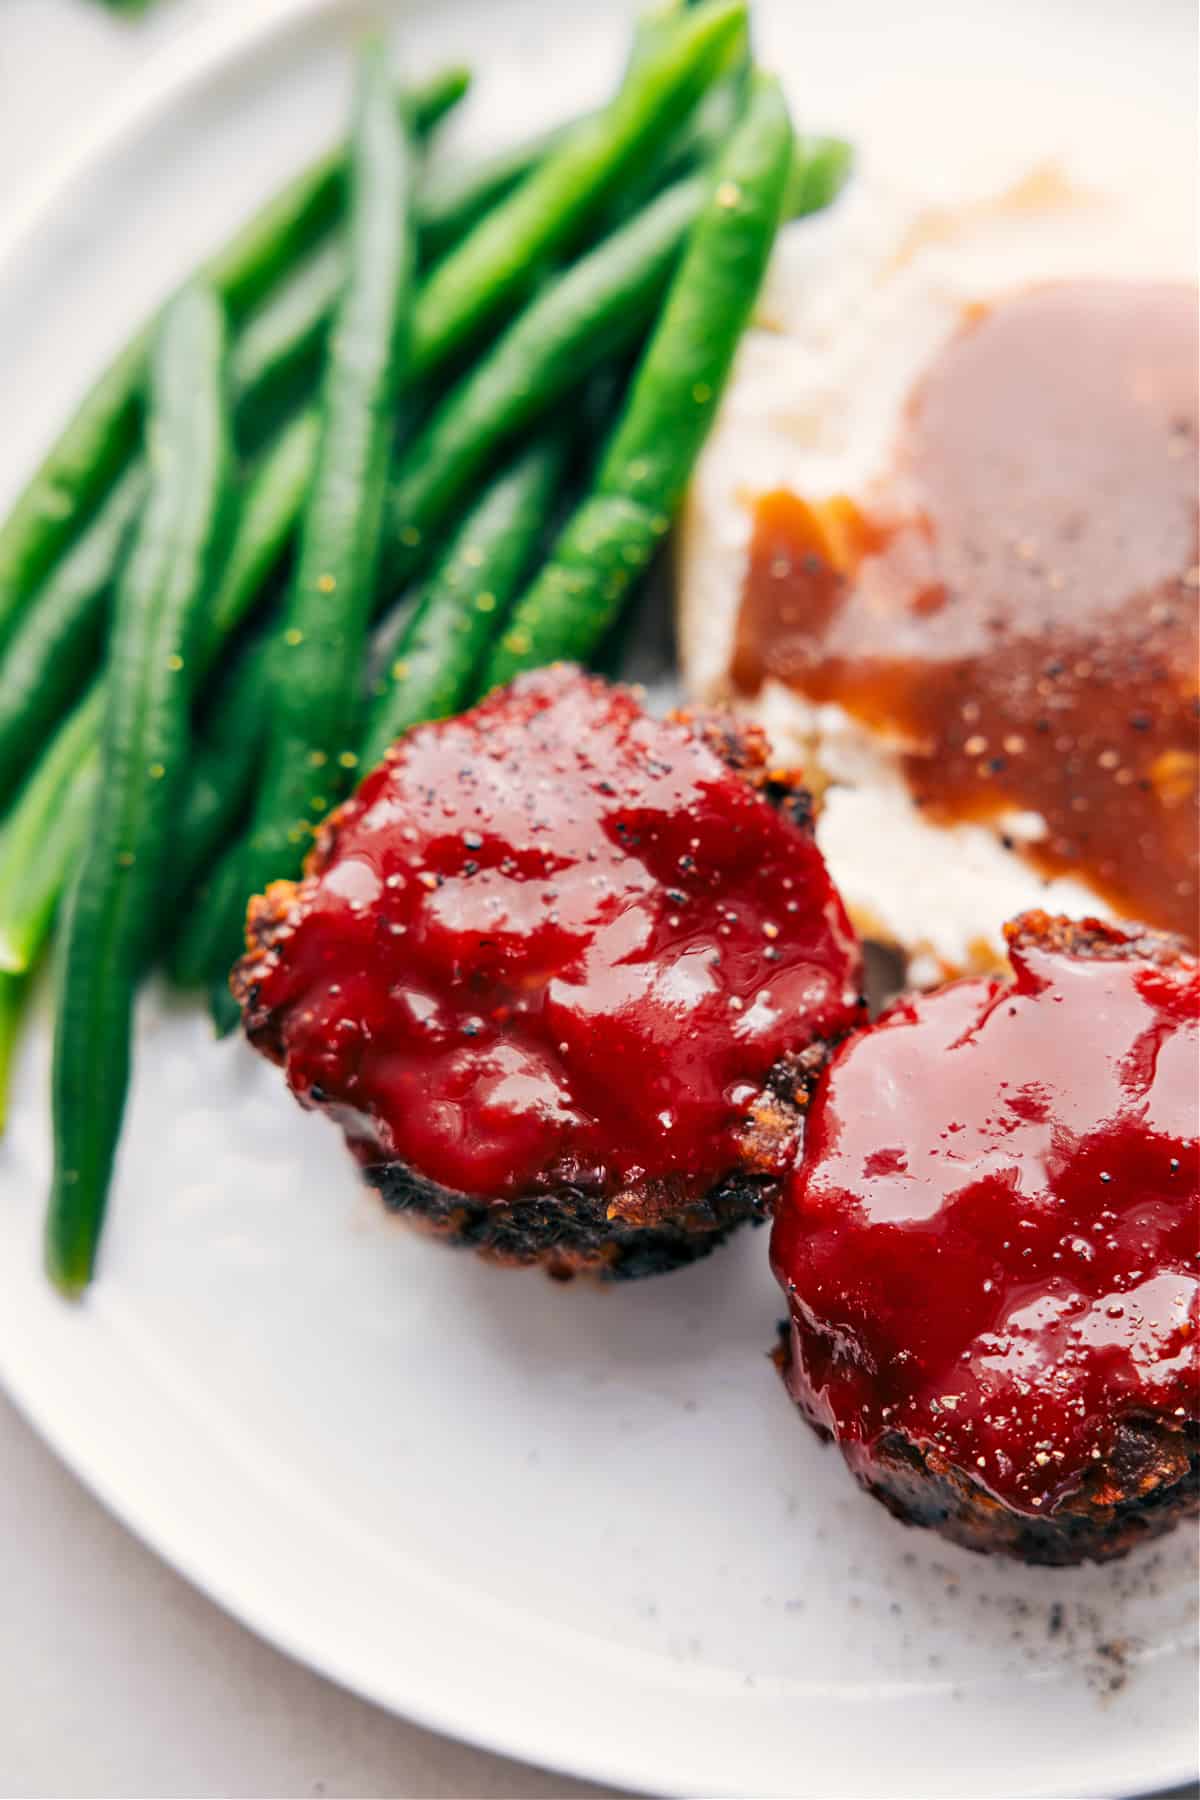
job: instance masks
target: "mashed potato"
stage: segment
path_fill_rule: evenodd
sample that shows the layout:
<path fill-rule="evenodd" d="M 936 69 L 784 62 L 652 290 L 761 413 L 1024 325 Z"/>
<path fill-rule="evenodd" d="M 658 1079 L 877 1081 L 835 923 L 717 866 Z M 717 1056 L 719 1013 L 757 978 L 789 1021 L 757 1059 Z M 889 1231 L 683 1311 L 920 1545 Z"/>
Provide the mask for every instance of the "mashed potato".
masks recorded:
<path fill-rule="evenodd" d="M 929 152 L 912 156 L 911 180 L 901 178 L 906 138 L 897 119 L 868 132 L 857 177 L 832 211 L 783 232 L 752 331 L 745 343 L 723 412 L 695 478 L 680 538 L 678 572 L 680 653 L 686 688 L 699 699 L 732 698 L 766 724 L 778 754 L 800 760 L 823 799 L 818 839 L 862 931 L 907 953 L 916 982 L 984 965 L 1000 958 L 1003 919 L 1033 905 L 1080 915 L 1105 908 L 1082 875 L 1044 876 L 1013 847 L 1042 835 L 1041 817 L 1023 811 L 981 823 L 935 824 L 914 805 L 897 742 L 834 703 L 816 704 L 773 679 L 750 699 L 733 694 L 731 663 L 757 496 L 780 487 L 810 502 L 865 493 L 888 466 L 905 404 L 916 382 L 961 324 L 966 307 L 994 303 L 1039 283 L 1073 278 L 1194 279 L 1189 156 L 1165 120 L 1157 179 L 1147 183 L 1144 160 L 1153 147 L 1139 133 L 1137 159 L 1125 158 L 1105 108 L 1079 103 L 1045 155 L 985 138 L 975 152 L 956 142 L 952 169 L 932 181 Z"/>

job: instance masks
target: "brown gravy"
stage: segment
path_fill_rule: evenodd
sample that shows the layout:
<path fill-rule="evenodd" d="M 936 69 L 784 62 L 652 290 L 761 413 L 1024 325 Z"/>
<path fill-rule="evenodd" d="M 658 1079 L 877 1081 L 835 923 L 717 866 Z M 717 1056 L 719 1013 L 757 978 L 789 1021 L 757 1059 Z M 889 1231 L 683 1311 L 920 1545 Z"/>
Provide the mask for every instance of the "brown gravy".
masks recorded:
<path fill-rule="evenodd" d="M 1047 833 L 1026 851 L 1047 873 L 1078 872 L 1127 915 L 1197 938 L 1197 780 L 1200 710 L 1197 694 L 1197 294 L 1186 285 L 1082 281 L 1046 286 L 971 313 L 912 393 L 889 476 L 858 504 L 844 497 L 813 505 L 784 491 L 760 499 L 737 635 L 733 679 L 747 693 L 774 676 L 816 701 L 834 701 L 901 744 L 913 798 L 935 818 L 985 820 L 1016 808 L 1041 814 Z"/>

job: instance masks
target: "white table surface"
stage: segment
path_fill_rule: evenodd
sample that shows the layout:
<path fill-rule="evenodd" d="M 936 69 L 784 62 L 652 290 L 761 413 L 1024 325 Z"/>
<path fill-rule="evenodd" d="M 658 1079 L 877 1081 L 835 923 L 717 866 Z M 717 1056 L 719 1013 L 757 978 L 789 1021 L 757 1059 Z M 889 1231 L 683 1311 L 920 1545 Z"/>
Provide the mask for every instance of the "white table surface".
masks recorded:
<path fill-rule="evenodd" d="M 386 1715 L 281 1656 L 233 1622 L 138 1543 L 86 1493 L 0 1395 L 0 1796 L 397 1796 L 403 1799 L 514 1800 L 607 1793 L 462 1746 Z M 0 0 L 0 218 L 29 180 L 44 169 L 157 47 L 205 13 L 255 4 L 255 0 L 170 0 L 136 25 L 112 18 L 95 0 Z"/>
<path fill-rule="evenodd" d="M 229 1619 L 124 1531 L 72 1478 L 0 1394 L 0 1796 L 398 1796 L 402 1800 L 529 1800 L 610 1793 L 461 1746 L 384 1714 L 281 1656 Z M 148 19 L 132 25 L 113 18 L 93 0 L 0 0 L 0 214 L 157 47 L 205 13 L 255 4 L 255 0 L 168 0 Z"/>

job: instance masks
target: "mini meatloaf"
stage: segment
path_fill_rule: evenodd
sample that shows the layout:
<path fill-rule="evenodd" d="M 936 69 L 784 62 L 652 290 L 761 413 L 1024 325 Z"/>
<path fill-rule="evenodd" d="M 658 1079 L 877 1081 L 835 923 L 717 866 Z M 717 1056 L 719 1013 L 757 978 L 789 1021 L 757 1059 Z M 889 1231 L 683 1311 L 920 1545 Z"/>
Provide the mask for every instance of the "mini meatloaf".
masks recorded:
<path fill-rule="evenodd" d="M 862 1019 L 860 948 L 813 840 L 807 796 L 770 765 L 763 735 L 720 716 L 651 718 L 634 693 L 561 666 L 524 677 L 462 717 L 422 726 L 401 739 L 320 834 L 301 883 L 279 883 L 250 904 L 247 953 L 232 978 L 251 1043 L 282 1067 L 300 1103 L 329 1112 L 388 1207 L 499 1261 L 614 1277 L 657 1273 L 704 1254 L 740 1221 L 765 1217 L 788 1167 L 810 1085 L 831 1047 Z"/>
<path fill-rule="evenodd" d="M 836 1441 L 855 1476 L 901 1520 L 933 1528 L 969 1548 L 1055 1565 L 1116 1557 L 1198 1509 L 1198 1118 L 1200 982 L 1196 960 L 1176 940 L 1142 929 L 1028 914 L 1006 928 L 1013 980 L 970 979 L 924 997 L 903 999 L 834 1057 L 809 1107 L 803 1155 L 787 1184 L 773 1232 L 772 1261 L 791 1308 L 779 1359 L 790 1393 L 817 1432 Z"/>

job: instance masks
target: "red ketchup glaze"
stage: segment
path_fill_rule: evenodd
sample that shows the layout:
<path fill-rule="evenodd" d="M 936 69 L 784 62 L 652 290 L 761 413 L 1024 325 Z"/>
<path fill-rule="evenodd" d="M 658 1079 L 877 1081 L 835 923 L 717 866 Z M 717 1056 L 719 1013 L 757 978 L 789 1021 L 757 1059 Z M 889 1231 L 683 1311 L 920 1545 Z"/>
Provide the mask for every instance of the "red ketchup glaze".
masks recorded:
<path fill-rule="evenodd" d="M 570 1181 L 615 1193 L 642 1179 L 670 1179 L 684 1198 L 738 1163 L 738 1137 L 767 1074 L 781 1057 L 858 1023 L 861 968 L 857 940 L 809 833 L 771 805 L 684 724 L 647 717 L 631 693 L 560 667 L 526 677 L 464 716 L 411 731 L 367 777 L 315 853 L 290 933 L 257 989 L 256 1006 L 271 1010 L 290 1086 L 303 1102 L 331 1107 L 363 1162 L 398 1159 L 444 1189 L 501 1201 Z"/>
<path fill-rule="evenodd" d="M 865 1475 L 882 1434 L 897 1429 L 956 1464 L 1016 1511 L 1046 1514 L 1077 1485 L 1090 1462 L 1108 1457 L 1118 1419 L 1132 1414 L 1178 1425 L 1198 1412 L 1198 1127 L 1200 984 L 1196 961 L 1110 960 L 1040 938 L 1041 915 L 1028 915 L 1023 934 L 1009 927 L 1014 980 L 975 979 L 895 1004 L 876 1025 L 838 1050 L 809 1108 L 803 1157 L 791 1176 L 774 1225 L 771 1260 L 792 1308 L 790 1391 L 814 1422 L 835 1434 L 852 1468 Z M 1126 934 L 1087 922 L 1112 945 Z"/>

